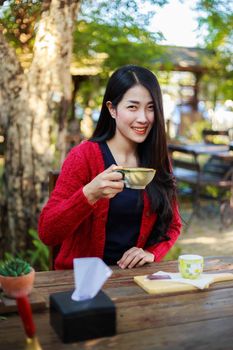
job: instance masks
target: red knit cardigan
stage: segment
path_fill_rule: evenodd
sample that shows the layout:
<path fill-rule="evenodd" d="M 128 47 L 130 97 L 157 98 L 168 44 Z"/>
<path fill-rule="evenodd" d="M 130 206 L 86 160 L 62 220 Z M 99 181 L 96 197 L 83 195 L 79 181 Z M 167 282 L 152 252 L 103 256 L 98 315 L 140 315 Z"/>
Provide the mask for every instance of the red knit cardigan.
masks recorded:
<path fill-rule="evenodd" d="M 73 259 L 79 257 L 103 257 L 105 242 L 105 229 L 107 220 L 109 205 L 109 199 L 100 199 L 93 205 L 90 204 L 83 193 L 83 187 L 102 171 L 104 171 L 104 160 L 98 143 L 86 141 L 73 148 L 65 160 L 54 190 L 51 195 L 40 216 L 38 230 L 40 239 L 47 245 L 53 246 L 60 244 L 61 248 L 55 262 L 55 269 L 69 269 L 73 268 Z M 171 239 L 146 248 L 149 251 L 155 255 L 155 261 L 160 261 L 166 254 L 173 245 L 177 239 L 181 229 L 181 222 L 178 210 L 177 203 L 174 203 L 173 210 L 173 219 L 168 230 L 168 234 Z M 144 190 L 144 205 L 140 230 L 137 243 L 137 247 L 144 248 L 153 226 L 156 221 L 157 217 L 156 213 L 150 213 L 149 198 Z"/>

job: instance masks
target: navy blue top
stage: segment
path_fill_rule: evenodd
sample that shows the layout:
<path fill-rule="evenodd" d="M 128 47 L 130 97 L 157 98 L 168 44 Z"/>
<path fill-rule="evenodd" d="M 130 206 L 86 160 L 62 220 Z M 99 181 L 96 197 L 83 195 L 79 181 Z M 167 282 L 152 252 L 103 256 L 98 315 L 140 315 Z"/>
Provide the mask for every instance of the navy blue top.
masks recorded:
<path fill-rule="evenodd" d="M 110 198 L 110 203 L 107 223 L 106 228 L 106 239 L 103 259 L 107 265 L 116 264 L 126 250 L 136 245 L 137 239 L 139 235 L 143 209 L 142 190 L 126 188 L 125 186 L 124 190 L 111 199 Z M 105 168 L 106 168 L 113 164 L 117 164 L 106 142 L 101 142 L 100 145 L 102 151 L 105 164 Z"/>

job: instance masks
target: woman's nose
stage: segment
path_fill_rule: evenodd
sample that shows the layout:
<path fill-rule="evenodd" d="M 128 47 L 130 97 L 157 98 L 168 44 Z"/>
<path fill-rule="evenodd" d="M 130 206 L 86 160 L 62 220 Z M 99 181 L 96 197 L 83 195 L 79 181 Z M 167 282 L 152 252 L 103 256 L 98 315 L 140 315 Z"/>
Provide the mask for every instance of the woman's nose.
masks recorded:
<path fill-rule="evenodd" d="M 139 110 L 137 114 L 137 120 L 141 122 L 146 122 L 147 120 L 147 115 L 145 110 Z"/>

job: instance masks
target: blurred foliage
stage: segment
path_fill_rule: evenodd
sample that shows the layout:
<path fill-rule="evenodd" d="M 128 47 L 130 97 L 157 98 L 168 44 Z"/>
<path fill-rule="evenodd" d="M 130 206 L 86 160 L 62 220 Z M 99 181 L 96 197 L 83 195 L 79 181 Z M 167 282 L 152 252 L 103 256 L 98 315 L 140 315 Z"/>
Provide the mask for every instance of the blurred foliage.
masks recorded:
<path fill-rule="evenodd" d="M 0 262 L 1 263 L 4 261 L 13 259 L 14 258 L 14 254 L 13 256 L 10 252 L 4 252 L 4 254 Z M 21 254 L 17 254 L 16 257 L 22 257 Z"/>
<path fill-rule="evenodd" d="M 91 76 L 89 80 L 82 84 L 79 92 L 78 101 L 83 108 L 91 103 L 90 108 L 99 106 L 101 102 L 101 96 L 107 80 L 110 73 L 118 67 L 129 63 L 142 65 L 150 69 L 157 68 L 156 64 L 152 62 L 162 53 L 163 48 L 158 46 L 155 41 L 154 36 L 150 33 L 143 29 L 139 29 L 137 25 L 133 25 L 129 28 L 125 26 L 120 27 L 107 24 L 100 24 L 96 22 L 89 22 L 82 20 L 77 23 L 74 35 L 74 57 L 78 67 L 92 68 L 94 64 L 98 71 L 96 75 Z"/>
<path fill-rule="evenodd" d="M 129 62 L 142 64 L 150 68 L 157 69 L 149 64 L 160 53 L 155 44 L 159 42 L 163 36 L 161 32 L 149 33 L 148 26 L 158 8 L 169 2 L 169 0 L 118 0 L 114 1 L 98 0 L 82 0 L 74 35 L 74 56 L 80 67 L 97 67 L 101 76 L 97 79 L 93 78 L 92 84 L 87 83 L 82 98 L 84 102 L 92 98 L 90 91 L 90 86 L 97 86 L 99 90 L 110 72 L 117 67 Z M 206 47 L 214 52 L 214 55 L 209 55 L 206 59 L 209 70 L 202 79 L 202 88 L 211 100 L 232 98 L 233 79 L 232 60 L 232 39 L 233 7 L 232 2 L 225 0 L 198 0 L 193 6 L 199 25 L 200 35 L 204 38 Z M 4 33 L 9 41 L 16 49 L 22 62 L 26 62 L 25 67 L 27 67 L 31 60 L 37 22 L 39 21 L 41 12 L 45 6 L 49 6 L 49 1 L 35 0 L 9 0 L 0 2 L 0 28 Z M 95 96 L 93 104 L 99 104 Z"/>
<path fill-rule="evenodd" d="M 150 21 L 158 8 L 169 2 L 168 0 L 139 0 L 135 1 L 123 0 L 119 0 L 112 2 L 101 0 L 97 1 L 87 0 L 83 0 L 81 5 L 77 20 L 75 25 L 73 49 L 74 55 L 72 66 L 78 70 L 77 75 L 83 75 L 82 70 L 83 68 L 90 79 L 86 80 L 79 90 L 78 102 L 83 108 L 87 107 L 98 108 L 101 102 L 102 90 L 109 75 L 115 68 L 128 63 L 140 64 L 152 69 L 158 68 L 153 62 L 161 53 L 163 49 L 156 44 L 163 38 L 162 33 L 158 32 L 151 33 L 148 29 Z M 0 13 L 0 30 L 2 30 L 9 42 L 14 46 L 23 66 L 27 69 L 32 59 L 33 46 L 36 30 L 36 23 L 40 18 L 40 14 L 42 10 L 42 0 L 31 0 L 25 1 L 11 0 L 5 2 L 5 5 Z M 92 76 L 90 73 L 93 69 L 96 71 Z M 147 11 L 143 10 L 145 6 L 149 6 Z"/>
<path fill-rule="evenodd" d="M 5 252 L 3 258 L 2 256 L 2 261 L 11 260 L 15 258 L 25 259 L 25 260 L 29 262 L 31 266 L 33 266 L 36 271 L 45 271 L 49 270 L 49 248 L 43 244 L 41 240 L 39 239 L 38 234 L 35 230 L 31 229 L 29 231 L 29 235 L 31 236 L 32 240 L 33 249 L 30 249 L 26 251 L 20 252 L 18 254 L 14 255 L 10 252 Z"/>
<path fill-rule="evenodd" d="M 39 239 L 38 234 L 35 230 L 31 229 L 30 228 L 29 233 L 29 234 L 32 238 L 32 243 L 34 247 L 34 249 L 32 250 L 28 250 L 27 253 L 28 259 L 31 265 L 36 269 L 45 271 L 49 269 L 49 248 Z"/>
<path fill-rule="evenodd" d="M 203 141 L 202 133 L 203 129 L 211 129 L 211 122 L 203 119 L 204 120 L 201 120 L 190 123 L 189 127 L 184 130 L 183 136 L 189 140 L 189 142 L 199 142 Z"/>
<path fill-rule="evenodd" d="M 139 64 L 151 69 L 157 69 L 155 59 L 161 55 L 163 48 L 156 45 L 163 37 L 161 32 L 150 33 L 147 26 L 158 8 L 169 2 L 164 0 L 156 1 L 150 0 L 132 1 L 122 0 L 112 2 L 104 1 L 83 1 L 74 32 L 74 61 L 77 65 L 78 71 L 83 67 L 88 73 L 88 67 L 90 71 L 95 67 L 95 73 L 79 88 L 78 101 L 79 105 L 83 108 L 88 107 L 96 109 L 100 106 L 105 86 L 110 73 L 118 67 L 127 64 Z M 150 5 L 150 9 L 147 12 L 142 10 L 145 5 Z"/>
<path fill-rule="evenodd" d="M 178 259 L 179 255 L 181 255 L 182 251 L 181 247 L 177 244 L 176 243 L 166 255 L 163 260 L 163 261 L 176 260 Z"/>
<path fill-rule="evenodd" d="M 117 26 L 130 26 L 133 24 L 137 23 L 138 27 L 144 28 L 149 24 L 155 13 L 157 8 L 166 4 L 169 3 L 169 0 L 117 0 L 113 1 L 99 0 L 83 0 L 81 4 L 80 12 L 79 17 L 84 18 L 87 20 L 94 21 L 103 24 L 103 23 L 110 24 Z"/>
<path fill-rule="evenodd" d="M 166 0 L 139 0 L 135 1 L 123 0 L 119 0 L 112 2 L 101 0 L 97 1 L 89 0 L 82 0 L 77 22 L 82 21 L 89 23 L 95 22 L 108 27 L 108 25 L 121 28 L 134 26 L 135 28 L 142 29 L 146 29 L 157 8 L 169 2 Z M 0 11 L 0 29 L 5 35 L 8 40 L 17 50 L 18 54 L 25 52 L 32 52 L 34 40 L 36 32 L 36 24 L 40 19 L 41 11 L 49 5 L 49 1 L 37 0 L 9 0 L 7 1 L 0 1 L 1 8 Z M 153 33 L 154 39 L 162 38 L 162 33 Z M 142 10 L 145 5 L 150 5 L 150 9 L 146 12 Z M 86 42 L 86 38 L 84 38 L 84 42 Z"/>
<path fill-rule="evenodd" d="M 38 1 L 30 0 L 17 0 L 13 1 L 5 1 L 4 7 L 2 10 L 0 21 L 0 30 L 4 33 L 8 40 L 17 50 L 18 54 L 23 53 L 29 52 L 32 50 L 34 41 L 35 33 L 34 29 L 35 25 L 39 18 L 41 11 L 41 6 L 42 0 L 36 0 Z"/>
<path fill-rule="evenodd" d="M 197 18 L 199 25 L 199 30 L 200 34 L 204 40 L 206 47 L 214 51 L 214 55 L 206 58 L 208 61 L 209 72 L 205 76 L 202 83 L 209 87 L 209 94 L 212 94 L 212 99 L 232 99 L 233 79 L 233 63 L 232 59 L 233 55 L 233 48 L 232 44 L 233 40 L 233 5 L 232 1 L 224 0 L 198 0 L 195 10 L 197 11 Z"/>
<path fill-rule="evenodd" d="M 158 7 L 163 5 L 169 1 L 128 1 L 124 0 L 111 2 L 103 1 L 83 1 L 74 32 L 74 59 L 73 66 L 77 65 L 77 71 L 82 73 L 82 67 L 87 73 L 94 70 L 93 75 L 89 75 L 89 79 L 83 84 L 81 84 L 77 98 L 79 105 L 84 109 L 89 106 L 92 109 L 97 109 L 101 104 L 106 82 L 110 73 L 118 67 L 127 64 L 139 64 L 151 69 L 156 69 L 157 65 L 153 62 L 161 53 L 163 49 L 156 44 L 163 38 L 162 33 L 152 33 L 148 31 L 147 26 Z M 145 4 L 151 4 L 150 11 L 145 12 L 141 10 Z"/>
<path fill-rule="evenodd" d="M 151 33 L 144 29 L 140 28 L 135 24 L 129 28 L 126 26 L 114 26 L 110 24 L 102 24 L 95 22 L 89 22 L 82 20 L 77 22 L 76 28 L 74 34 L 74 54 L 79 66 L 83 66 L 88 67 L 88 62 L 90 62 L 90 67 L 94 62 L 101 67 L 102 76 L 106 76 L 117 67 L 122 65 L 126 62 L 132 61 L 136 64 L 143 63 L 151 66 L 151 62 L 156 56 L 156 50 L 158 57 L 162 51 L 162 47 L 156 47 L 156 41 L 160 40 L 158 37 L 155 41 L 155 36 Z"/>
<path fill-rule="evenodd" d="M 233 12 L 233 5 L 231 1 L 225 0 L 198 0 L 197 2 L 196 9 L 201 16 L 199 18 L 199 28 L 206 28 L 206 36 L 205 34 L 207 44 L 220 49 L 224 46 L 225 48 L 230 50 L 232 45 L 232 34 Z"/>

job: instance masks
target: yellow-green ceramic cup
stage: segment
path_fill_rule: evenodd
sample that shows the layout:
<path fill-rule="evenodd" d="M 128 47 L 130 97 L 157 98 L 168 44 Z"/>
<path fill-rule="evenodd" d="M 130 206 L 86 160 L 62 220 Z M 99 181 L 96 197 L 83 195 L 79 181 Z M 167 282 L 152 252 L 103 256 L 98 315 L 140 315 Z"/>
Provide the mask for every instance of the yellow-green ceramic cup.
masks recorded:
<path fill-rule="evenodd" d="M 183 278 L 192 279 L 196 279 L 200 276 L 203 271 L 204 264 L 204 260 L 202 256 L 198 255 L 186 254 L 187 255 L 183 255 L 179 256 L 178 261 L 179 272 Z"/>
<path fill-rule="evenodd" d="M 123 180 L 125 184 L 125 187 L 133 189 L 145 189 L 145 188 L 153 179 L 155 175 L 156 171 L 156 169 L 139 167 L 133 168 L 122 167 L 121 169 L 113 170 L 122 173 L 123 177 Z"/>

